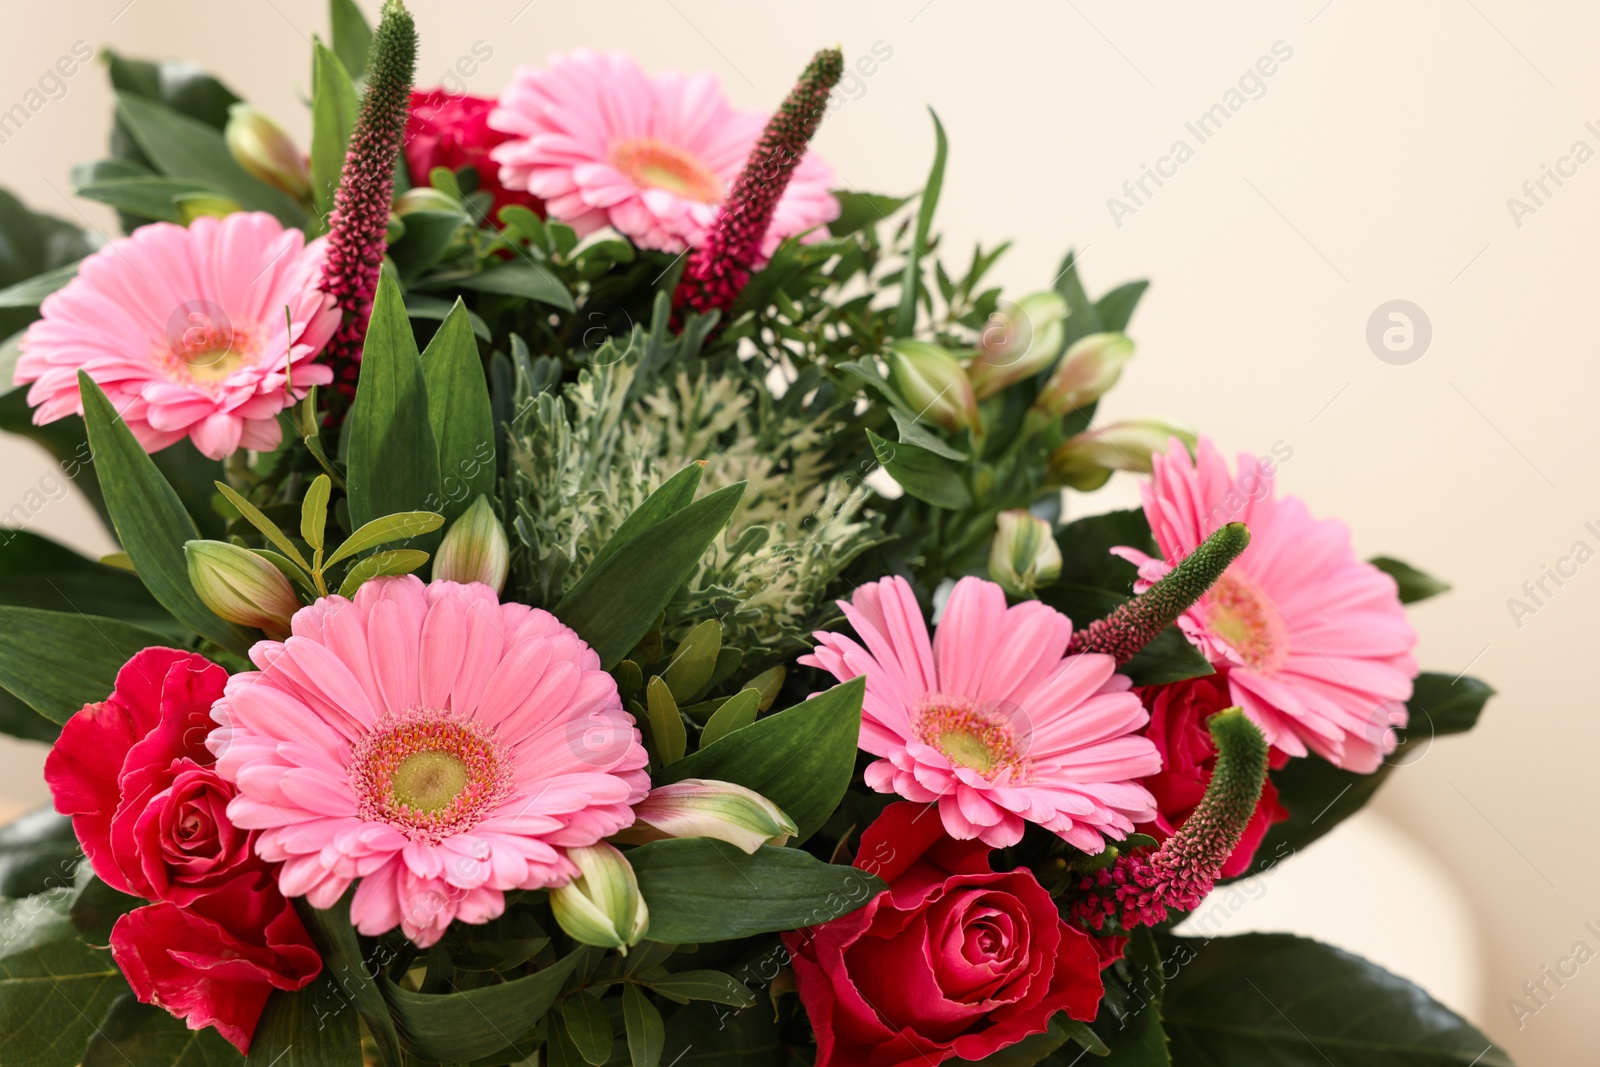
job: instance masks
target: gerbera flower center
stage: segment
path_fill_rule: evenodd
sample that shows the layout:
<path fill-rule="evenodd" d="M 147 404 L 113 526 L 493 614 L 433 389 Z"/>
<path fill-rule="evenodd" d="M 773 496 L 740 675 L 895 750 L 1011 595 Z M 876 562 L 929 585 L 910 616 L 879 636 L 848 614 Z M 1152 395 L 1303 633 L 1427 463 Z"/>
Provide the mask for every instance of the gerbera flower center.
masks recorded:
<path fill-rule="evenodd" d="M 639 138 L 617 142 L 610 152 L 615 167 L 640 187 L 664 189 L 683 197 L 705 203 L 719 202 L 723 195 L 722 185 L 715 174 L 701 161 L 682 149 L 652 138 Z"/>
<path fill-rule="evenodd" d="M 1280 665 L 1287 653 L 1287 633 L 1279 612 L 1248 580 L 1226 572 L 1206 595 L 1208 629 L 1228 643 L 1247 665 L 1256 670 L 1271 670 Z"/>
<path fill-rule="evenodd" d="M 203 313 L 195 312 L 187 315 L 182 322 L 170 326 L 163 347 L 157 348 L 157 361 L 166 371 L 178 380 L 201 385 L 213 385 L 224 380 L 240 368 L 254 363 L 261 347 L 252 330 L 223 322 Z"/>
<path fill-rule="evenodd" d="M 496 740 L 473 721 L 454 718 L 447 712 L 426 709 L 380 721 L 355 745 L 351 776 L 361 818 L 391 824 L 415 839 L 435 843 L 479 823 L 508 794 L 511 784 Z"/>
<path fill-rule="evenodd" d="M 933 693 L 923 698 L 917 705 L 914 726 L 919 739 L 936 749 L 952 763 L 975 771 L 986 778 L 992 778 L 1007 769 L 1019 768 L 1023 762 L 1023 749 L 1011 719 L 997 709 L 981 705 L 969 698 Z"/>

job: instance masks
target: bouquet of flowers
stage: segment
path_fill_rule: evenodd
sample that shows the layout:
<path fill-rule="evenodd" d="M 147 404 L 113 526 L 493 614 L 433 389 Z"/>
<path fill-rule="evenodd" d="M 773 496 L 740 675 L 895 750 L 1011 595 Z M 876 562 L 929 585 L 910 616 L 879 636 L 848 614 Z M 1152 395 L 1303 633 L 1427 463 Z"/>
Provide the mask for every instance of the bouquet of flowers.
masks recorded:
<path fill-rule="evenodd" d="M 1419 673 L 1403 605 L 1446 587 L 1394 559 L 1358 560 L 1346 529 L 1275 486 L 1286 450 L 1228 461 L 1210 439 L 1155 421 L 1096 423 L 1095 407 L 1135 351 L 1125 333 L 1145 283 L 1089 298 L 1071 255 L 1050 288 L 1012 300 L 984 281 L 1005 245 L 947 258 L 933 229 L 947 147 L 941 127 L 927 184 L 913 198 L 834 190 L 832 169 L 808 149 L 848 60 L 822 50 L 772 114 L 734 109 L 711 76 L 645 72 L 627 55 L 577 52 L 521 69 L 496 100 L 412 88 L 417 31 L 399 0 L 371 27 L 350 0 L 332 0 L 330 43 L 313 43 L 310 151 L 198 67 L 106 56 L 117 100 L 110 156 L 73 172 L 78 195 L 116 209 L 126 236 L 101 239 L 0 194 L 0 329 L 8 383 L 0 426 L 48 448 L 123 548 L 94 561 L 27 530 L 36 505 L 19 503 L 0 538 L 0 729 L 52 745 L 44 770 L 55 803 L 0 832 L 0 1062 L 19 1065 L 307 1065 L 1078 1064 L 1509 1064 L 1477 1030 L 1407 982 L 1338 949 L 1288 935 L 1209 936 L 1178 924 L 1219 885 L 1283 862 L 1365 803 L 1411 744 L 1472 727 L 1491 690 L 1470 678 Z M 1142 510 L 1097 512 L 1084 499 L 1118 471 L 1146 475 Z"/>

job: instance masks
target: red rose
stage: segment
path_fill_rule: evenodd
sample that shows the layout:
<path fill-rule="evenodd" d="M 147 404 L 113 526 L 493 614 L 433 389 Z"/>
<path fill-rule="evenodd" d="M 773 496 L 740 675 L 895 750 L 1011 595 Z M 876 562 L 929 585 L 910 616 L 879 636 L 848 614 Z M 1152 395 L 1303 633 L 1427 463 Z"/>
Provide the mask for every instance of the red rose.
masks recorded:
<path fill-rule="evenodd" d="M 443 167 L 453 171 L 469 166 L 477 170 L 480 188 L 493 196 L 490 220 L 497 220 L 499 209 L 510 204 L 519 204 L 544 214 L 540 201 L 527 192 L 506 189 L 499 181 L 499 166 L 489 158 L 489 151 L 512 136 L 488 127 L 488 116 L 497 105 L 496 100 L 436 90 L 413 91 L 405 135 L 405 157 L 414 185 L 427 185 L 432 168 Z"/>
<path fill-rule="evenodd" d="M 320 973 L 321 962 L 300 921 L 275 888 L 241 877 L 185 908 L 166 902 L 138 908 L 118 918 L 109 938 L 113 956 L 140 1002 L 158 1005 L 196 1030 L 211 1025 L 245 1054 L 272 989 L 294 990 L 303 987 Z"/>
<path fill-rule="evenodd" d="M 925 1067 L 953 1057 L 977 1061 L 1029 1035 L 1043 1032 L 1056 1011 L 1085 1022 L 1094 1019 L 1103 990 L 1096 948 L 1088 934 L 1063 922 L 1052 899 L 1027 869 L 993 872 L 983 843 L 950 839 L 926 805 L 904 802 L 892 804 L 864 834 L 856 866 L 881 876 L 889 887 L 857 911 L 818 927 L 782 935 L 793 959 L 800 994 L 818 1040 L 817 1067 Z"/>
<path fill-rule="evenodd" d="M 271 988 L 300 989 L 320 972 L 320 959 L 296 913 L 277 888 L 274 870 L 253 853 L 254 834 L 232 825 L 225 808 L 237 791 L 211 768 L 214 758 L 204 743 L 213 726 L 210 707 L 223 693 L 227 672 L 199 655 L 167 648 L 148 648 L 135 655 L 119 672 L 114 692 L 103 702 L 86 706 L 68 721 L 46 761 L 45 776 L 59 812 L 72 818 L 75 833 L 97 876 L 116 890 L 158 902 L 123 915 L 112 930 L 112 952 L 141 1001 L 162 1006 L 194 1027 L 213 1025 L 244 1052 Z"/>
<path fill-rule="evenodd" d="M 1145 733 L 1162 755 L 1162 771 L 1141 781 L 1156 799 L 1159 815 L 1156 822 L 1139 826 L 1137 830 L 1163 841 L 1180 827 L 1202 798 L 1216 762 L 1216 752 L 1206 721 L 1211 715 L 1232 705 L 1224 676 L 1215 674 L 1139 691 L 1151 717 Z M 1256 851 L 1270 826 L 1289 817 L 1269 777 L 1264 785 L 1260 801 L 1240 841 L 1220 872 L 1225 877 L 1236 877 L 1248 871 Z M 1273 767 L 1281 767 L 1287 758 L 1274 751 Z"/>

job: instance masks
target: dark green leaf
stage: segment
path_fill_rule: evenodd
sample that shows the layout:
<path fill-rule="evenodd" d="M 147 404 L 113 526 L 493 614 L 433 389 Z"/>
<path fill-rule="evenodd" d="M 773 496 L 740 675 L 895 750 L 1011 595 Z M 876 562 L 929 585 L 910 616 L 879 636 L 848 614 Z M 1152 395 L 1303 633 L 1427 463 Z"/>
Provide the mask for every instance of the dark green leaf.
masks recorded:
<path fill-rule="evenodd" d="M 79 187 L 75 191 L 79 196 L 105 204 L 141 218 L 176 223 L 184 222 L 175 198 L 185 196 L 214 194 L 216 190 L 206 183 L 192 180 L 156 176 L 152 177 L 135 177 L 107 180 Z"/>
<path fill-rule="evenodd" d="M 99 1021 L 104 1018 L 113 1001 L 128 989 L 108 950 L 92 948 L 83 942 L 67 914 L 70 892 L 59 891 L 17 900 L 0 900 L 0 929 L 8 934 L 0 943 L 0 1061 L 10 1067 L 69 1067 L 79 1064 Z"/>
<path fill-rule="evenodd" d="M 359 101 L 348 69 L 335 54 L 316 41 L 313 45 L 312 95 L 312 127 L 310 167 L 313 202 L 319 217 L 325 220 L 331 211 L 351 133 L 354 127 Z M 335 49 L 339 45 L 337 15 L 340 0 L 335 0 Z"/>
<path fill-rule="evenodd" d="M 1476 678 L 1426 672 L 1415 678 L 1412 697 L 1408 702 L 1409 721 L 1405 733 L 1407 743 L 1471 730 L 1476 724 L 1487 701 L 1495 692 L 1491 687 Z"/>
<path fill-rule="evenodd" d="M 393 949 L 379 942 L 366 954 L 349 917 L 351 891 L 330 909 L 317 909 L 300 900 L 296 908 L 324 958 L 324 976 L 333 978 L 362 1019 L 377 1044 L 384 1064 L 400 1065 L 401 1057 L 396 1027 L 376 978 L 393 959 Z"/>
<path fill-rule="evenodd" d="M 0 291 L 0 308 L 34 309 L 39 307 L 46 297 L 64 287 L 75 278 L 79 268 L 79 263 L 71 263 L 64 266 L 22 280 Z"/>
<path fill-rule="evenodd" d="M 1370 560 L 1371 564 L 1394 579 L 1397 585 L 1399 598 L 1402 603 L 1411 603 L 1423 600 L 1448 591 L 1452 586 L 1401 561 L 1386 557 L 1378 557 Z"/>
<path fill-rule="evenodd" d="M 797 841 L 804 841 L 817 831 L 838 806 L 852 776 L 860 730 L 864 679 L 858 678 L 821 693 L 796 707 L 759 719 L 657 772 L 657 785 L 694 778 L 735 782 L 762 794 L 793 819 L 799 830 Z"/>
<path fill-rule="evenodd" d="M 344 68 L 352 78 L 360 78 L 364 75 L 372 36 L 371 28 L 354 0 L 330 0 L 330 18 L 333 47 Z"/>
<path fill-rule="evenodd" d="M 449 315 L 454 305 L 447 300 L 418 293 L 412 293 L 407 296 L 406 307 L 408 318 L 442 322 Z M 488 342 L 493 341 L 493 335 L 484 320 L 476 313 L 468 310 L 468 319 L 475 335 L 481 340 Z M 496 353 L 502 359 L 506 358 L 504 353 Z"/>
<path fill-rule="evenodd" d="M 494 428 L 486 375 L 464 304 L 459 299 L 422 354 L 430 422 L 439 448 L 442 495 L 438 509 L 448 520 L 457 517 L 479 496 L 495 496 Z"/>
<path fill-rule="evenodd" d="M 237 1050 L 212 1027 L 191 1031 L 184 1021 L 155 1006 L 142 1004 L 129 992 L 116 1000 L 89 1044 L 81 1067 L 194 1067 L 238 1067 L 246 1062 Z"/>
<path fill-rule="evenodd" d="M 1158 552 L 1142 510 L 1132 509 L 1085 517 L 1062 526 L 1056 531 L 1056 539 L 1064 562 L 1059 582 L 1108 589 L 1125 596 L 1131 594 L 1137 569 L 1131 564 L 1110 554 L 1112 548 L 1122 546 L 1132 547 L 1153 555 Z"/>
<path fill-rule="evenodd" d="M 756 1001 L 755 995 L 741 982 L 724 972 L 712 970 L 693 970 L 678 972 L 647 982 L 654 991 L 677 1002 L 708 1001 L 740 1008 L 752 1006 Z"/>
<path fill-rule="evenodd" d="M 680 712 L 667 684 L 658 676 L 651 678 L 646 689 L 647 716 L 653 746 L 653 752 L 658 762 L 664 765 L 673 763 L 684 757 L 687 743 L 687 732 Z"/>
<path fill-rule="evenodd" d="M 453 284 L 459 287 L 481 292 L 497 293 L 537 301 L 567 311 L 573 311 L 575 306 L 571 293 L 555 274 L 541 264 L 520 260 L 496 267 L 479 274 L 456 280 Z"/>
<path fill-rule="evenodd" d="M 1174 626 L 1169 626 L 1151 642 L 1117 669 L 1139 686 L 1166 684 L 1215 673 L 1214 669 L 1201 652 Z"/>
<path fill-rule="evenodd" d="M 853 867 L 825 863 L 798 849 L 762 846 L 752 856 L 725 842 L 704 837 L 655 841 L 627 853 L 650 913 L 649 938 L 672 943 L 706 943 L 800 928 L 829 921 L 862 906 L 884 886 L 881 879 Z"/>
<path fill-rule="evenodd" d="M 89 862 L 80 862 L 77 868 L 74 888 L 69 911 L 70 919 L 85 940 L 92 945 L 108 945 L 111 932 L 118 919 L 128 912 L 146 904 L 146 900 L 113 889 L 94 875 Z"/>
<path fill-rule="evenodd" d="M 909 495 L 939 507 L 954 510 L 972 505 L 971 493 L 962 477 L 961 468 L 950 460 L 923 447 L 903 442 L 889 442 L 868 429 L 867 436 L 877 461 Z"/>
<path fill-rule="evenodd" d="M 168 642 L 163 636 L 115 619 L 18 607 L 0 607 L 0 685 L 54 722 L 63 723 L 86 704 L 104 700 L 114 688 L 117 672 L 140 649 Z"/>
<path fill-rule="evenodd" d="M 26 741 L 38 741 L 51 745 L 59 735 L 61 726 L 39 714 L 24 702 L 5 690 L 0 689 L 0 733 Z"/>
<path fill-rule="evenodd" d="M 380 980 L 403 1040 L 410 1051 L 421 1058 L 456 1063 L 496 1053 L 508 1044 L 507 1036 L 516 1039 L 532 1030 L 559 996 L 581 953 L 573 953 L 532 975 L 496 985 L 449 993 L 425 994 L 402 989 L 385 979 Z"/>
<path fill-rule="evenodd" d="M 151 629 L 175 628 L 173 619 L 151 596 L 135 574 L 81 556 L 65 546 L 25 530 L 11 528 L 0 532 L 0 604 L 106 616 Z"/>
<path fill-rule="evenodd" d="M 246 1064 L 250 1067 L 353 1067 L 362 1063 L 359 1017 L 333 976 L 325 972 L 305 987 L 293 992 L 274 990 L 271 994 L 253 1036 Z"/>
<path fill-rule="evenodd" d="M 1095 1031 L 1110 1050 L 1109 1057 L 1099 1062 L 1109 1067 L 1168 1067 L 1172 1063 L 1162 1022 L 1166 975 L 1160 950 L 1148 927 L 1133 932 L 1125 949 L 1126 969 L 1130 979 L 1129 986 L 1117 988 L 1115 997 L 1108 997 L 1111 1007 L 1101 1012 Z"/>
<path fill-rule="evenodd" d="M 893 197 L 880 194 L 865 193 L 848 190 L 839 190 L 834 193 L 840 207 L 840 213 L 829 225 L 830 232 L 835 238 L 853 234 L 886 221 L 909 201 L 910 197 Z"/>
<path fill-rule="evenodd" d="M 777 1067 L 791 1062 L 782 1050 L 779 1033 L 772 1012 L 758 1007 L 742 1010 L 704 1002 L 697 1002 L 680 1009 L 667 1020 L 662 1062 L 673 1067 Z"/>
<path fill-rule="evenodd" d="M 951 447 L 928 429 L 911 414 L 896 407 L 891 407 L 890 414 L 896 425 L 900 442 L 922 448 L 943 458 L 963 463 L 969 458 L 968 454 Z"/>
<path fill-rule="evenodd" d="M 566 998 L 561 1007 L 562 1022 L 578 1053 L 588 1064 L 599 1067 L 610 1058 L 614 1041 L 611 1025 L 604 1008 L 596 998 L 586 992 L 580 991 Z"/>
<path fill-rule="evenodd" d="M 658 1067 L 665 1037 L 665 1028 L 660 1013 L 637 985 L 627 984 L 622 995 L 623 1011 L 631 1067 Z"/>
<path fill-rule="evenodd" d="M 216 617 L 201 601 L 191 586 L 182 545 L 200 537 L 197 527 L 176 494 L 94 382 L 81 370 L 79 380 L 95 465 L 102 475 L 101 487 L 119 539 L 149 591 L 179 622 L 228 650 L 243 655 L 253 641 L 250 631 Z"/>
<path fill-rule="evenodd" d="M 1124 284 L 1106 294 L 1094 305 L 1102 331 L 1125 332 L 1139 302 L 1149 285 L 1149 281 L 1142 280 Z"/>
<path fill-rule="evenodd" d="M 921 258 L 926 252 L 933 219 L 942 188 L 948 146 L 944 130 L 938 116 L 930 109 L 935 131 L 935 154 L 928 178 L 921 193 L 913 241 L 901 279 L 900 303 L 895 323 L 895 337 L 911 337 L 914 331 L 921 281 Z"/>
<path fill-rule="evenodd" d="M 52 890 L 63 890 L 73 886 L 81 852 L 69 819 L 56 813 L 50 805 L 31 810 L 0 828 L 0 897 L 19 898 Z"/>
<path fill-rule="evenodd" d="M 590 568 L 554 609 L 554 613 L 599 653 L 603 667 L 609 669 L 627 655 L 652 626 L 657 615 L 697 567 L 702 556 L 728 522 L 744 490 L 743 481 L 712 493 L 661 519 Z"/>
<path fill-rule="evenodd" d="M 224 84 L 192 62 L 182 60 L 154 62 L 132 59 L 107 51 L 106 57 L 113 88 L 160 102 L 182 114 L 220 131 L 225 128 L 231 105 L 239 101 L 239 97 Z"/>
<path fill-rule="evenodd" d="M 220 131 L 158 102 L 127 92 L 117 93 L 117 116 L 146 156 L 168 177 L 202 182 L 229 197 L 247 209 L 268 211 L 287 226 L 302 226 L 306 214 L 287 195 L 247 174 L 230 155 Z"/>
<path fill-rule="evenodd" d="M 408 282 L 416 279 L 438 264 L 452 249 L 453 243 L 463 228 L 472 226 L 472 219 L 465 212 L 449 211 L 417 210 L 404 215 L 405 232 L 401 238 L 390 246 L 390 254 L 401 274 Z"/>
<path fill-rule="evenodd" d="M 1471 1025 L 1429 997 L 1417 986 L 1342 950 L 1288 934 L 1253 934 L 1207 940 L 1172 939 L 1173 953 L 1186 960 L 1171 979 L 1163 1003 L 1163 1016 L 1177 1067 L 1226 1064 L 1269 1063 L 1293 1067 L 1511 1067 L 1511 1059 Z"/>
<path fill-rule="evenodd" d="M 429 502 L 438 499 L 440 488 L 438 451 L 429 420 L 425 381 L 420 358 L 398 286 L 390 271 L 382 272 L 364 346 L 357 396 L 343 431 L 348 437 L 347 487 L 351 522 L 359 526 L 388 515 L 429 509 Z"/>
<path fill-rule="evenodd" d="M 700 462 L 691 462 L 668 479 L 628 516 L 597 554 L 591 566 L 596 565 L 640 533 L 690 504 L 703 476 L 704 464 Z"/>

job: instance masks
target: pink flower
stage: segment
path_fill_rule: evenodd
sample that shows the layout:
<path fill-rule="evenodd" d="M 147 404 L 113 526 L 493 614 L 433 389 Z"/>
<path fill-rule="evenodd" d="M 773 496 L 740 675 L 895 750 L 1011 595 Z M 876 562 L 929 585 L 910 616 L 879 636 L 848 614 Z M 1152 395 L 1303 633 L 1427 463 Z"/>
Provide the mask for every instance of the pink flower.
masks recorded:
<path fill-rule="evenodd" d="M 842 681 L 864 674 L 867 678 L 860 747 L 882 758 L 867 767 L 866 781 L 870 788 L 937 805 L 945 828 L 956 839 L 978 838 L 997 848 L 1021 839 L 1025 821 L 1037 823 L 1085 852 L 1099 853 L 1107 836 L 1119 839 L 1157 814 L 1151 796 L 1136 780 L 1161 767 L 1155 745 L 1137 733 L 1148 716 L 1109 655 L 1064 655 L 1073 629 L 1069 618 L 1036 601 L 1008 608 L 999 585 L 970 577 L 957 582 L 931 644 L 917 601 L 905 580 L 897 577 L 866 584 L 842 608 L 866 646 L 839 634 L 817 633 L 818 648 L 800 662 L 826 669 Z"/>
<path fill-rule="evenodd" d="M 358 878 L 350 916 L 362 933 L 376 935 L 398 926 L 421 947 L 436 942 L 453 919 L 481 924 L 503 913 L 505 890 L 563 885 L 579 873 L 564 849 L 592 844 L 632 823 L 632 805 L 648 793 L 647 753 L 596 653 L 548 612 L 500 602 L 488 586 L 404 577 L 369 580 L 352 600 L 331 595 L 296 613 L 288 640 L 258 642 L 250 653 L 260 671 L 233 675 L 212 714 L 221 727 L 209 739 L 220 773 L 240 788 L 227 813 L 237 825 L 259 829 L 258 853 L 282 865 L 279 883 L 284 894 L 327 908 Z"/>
<path fill-rule="evenodd" d="M 496 100 L 436 89 L 412 92 L 405 134 L 404 151 L 413 185 L 428 185 L 430 172 L 438 166 L 455 171 L 470 166 L 477 172 L 481 189 L 493 197 L 490 213 L 491 220 L 497 219 L 500 207 L 516 204 L 540 211 L 538 199 L 525 192 L 510 190 L 500 184 L 497 165 L 490 160 L 490 150 L 508 139 L 508 134 L 489 128 L 488 117 L 496 106 Z"/>
<path fill-rule="evenodd" d="M 583 50 L 552 57 L 548 68 L 520 67 L 488 123 L 514 138 L 492 150 L 504 187 L 525 190 L 543 200 L 551 218 L 570 224 L 581 236 L 608 224 L 641 247 L 676 252 L 702 244 L 716 220 L 719 206 L 758 141 L 767 117 L 763 112 L 732 109 L 715 77 L 666 71 L 652 78 L 624 52 L 601 54 Z M 769 256 L 781 240 L 832 220 L 840 210 L 830 191 L 833 170 L 812 153 L 806 153 L 779 202 L 765 240 L 763 257 Z"/>
<path fill-rule="evenodd" d="M 308 984 L 321 971 L 321 960 L 294 910 L 270 883 L 259 885 L 240 877 L 218 892 L 182 908 L 169 902 L 138 908 L 118 918 L 109 938 L 113 957 L 140 1002 L 157 1005 L 195 1029 L 213 1026 L 242 1053 L 247 1053 L 262 1011 L 273 989 L 296 990 Z"/>
<path fill-rule="evenodd" d="M 1200 438 L 1194 461 L 1180 441 L 1172 441 L 1168 453 L 1153 458 L 1153 481 L 1143 487 L 1144 511 L 1164 559 L 1154 559 L 1131 547 L 1114 551 L 1139 566 L 1141 592 L 1226 522 L 1243 521 L 1250 531 L 1250 544 L 1206 595 L 1179 619 L 1178 626 L 1227 680 L 1231 702 L 1240 706 L 1274 747 L 1295 757 L 1314 751 L 1339 767 L 1369 773 L 1396 744 L 1392 725 L 1403 725 L 1417 665 L 1410 652 L 1417 637 L 1404 615 L 1393 580 L 1354 555 L 1347 527 L 1335 520 L 1315 520 L 1298 498 L 1276 499 L 1272 469 L 1247 453 L 1240 456 L 1236 477 L 1209 439 Z"/>
<path fill-rule="evenodd" d="M 263 213 L 236 213 L 221 219 L 202 217 L 188 227 L 153 222 L 86 258 L 73 282 L 44 300 L 40 318 L 25 334 L 15 376 L 16 384 L 33 383 L 27 396 L 39 426 L 83 411 L 77 373 L 85 370 L 104 391 L 146 451 L 156 452 L 187 436 L 210 458 L 222 458 L 241 448 L 272 450 L 281 442 L 277 413 L 305 394 L 309 386 L 331 382 L 331 369 L 312 362 L 340 322 L 332 297 L 317 289 L 323 248 Z"/>
<path fill-rule="evenodd" d="M 864 833 L 854 866 L 882 877 L 888 886 L 858 910 L 821 926 L 782 935 L 792 957 L 800 995 L 817 1039 L 816 1067 L 923 1067 L 955 1058 L 977 1062 L 1029 1035 L 1044 1032 L 1056 1011 L 1083 1022 L 1093 1020 L 1103 993 L 1101 953 L 1088 933 L 1063 921 L 1055 903 L 1028 869 L 993 872 L 985 845 L 951 840 L 922 805 L 892 803 Z"/>

